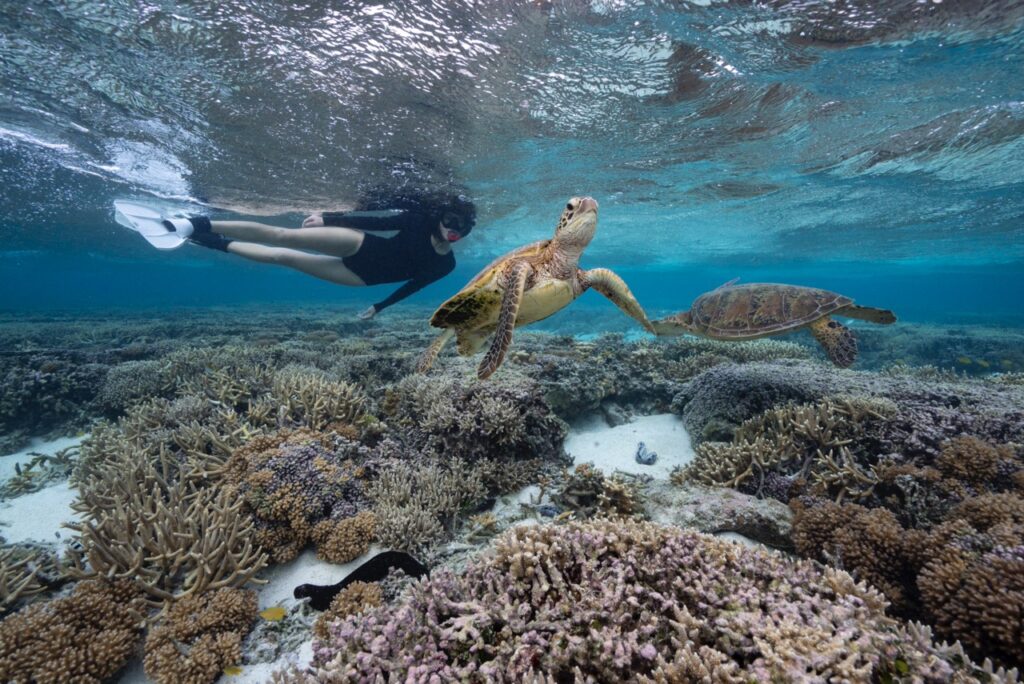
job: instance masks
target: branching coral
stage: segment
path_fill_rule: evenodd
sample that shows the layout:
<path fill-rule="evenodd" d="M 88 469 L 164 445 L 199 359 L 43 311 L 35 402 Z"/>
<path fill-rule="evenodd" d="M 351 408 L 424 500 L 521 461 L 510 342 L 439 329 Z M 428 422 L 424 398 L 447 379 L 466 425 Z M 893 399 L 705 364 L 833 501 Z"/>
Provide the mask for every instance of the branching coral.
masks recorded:
<path fill-rule="evenodd" d="M 863 433 L 865 422 L 884 419 L 884 413 L 889 407 L 880 401 L 856 399 L 827 399 L 818 404 L 788 405 L 770 410 L 746 421 L 736 430 L 732 443 L 706 442 L 698 445 L 695 460 L 673 478 L 678 481 L 691 480 L 706 484 L 746 489 L 763 495 L 766 479 L 770 473 L 810 482 L 814 492 L 830 496 L 841 502 L 845 498 L 863 499 L 871 494 L 877 478 L 871 469 L 860 463 L 852 450 Z"/>
<path fill-rule="evenodd" d="M 53 554 L 38 548 L 23 546 L 6 546 L 0 547 L 0 615 L 5 614 L 23 600 L 41 594 L 55 584 L 58 570 Z"/>
<path fill-rule="evenodd" d="M 942 637 L 960 640 L 970 652 L 985 655 L 1016 667 L 1024 663 L 1024 559 L 1024 498 L 1010 492 L 969 498 L 951 510 L 946 521 L 928 531 L 904 529 L 890 511 L 881 508 L 869 509 L 850 504 L 839 505 L 828 503 L 808 508 L 793 501 L 798 511 L 794 521 L 794 543 L 800 554 L 838 565 L 882 590 L 900 614 L 925 617 Z"/>
<path fill-rule="evenodd" d="M 486 490 L 478 472 L 467 464 L 459 460 L 443 463 L 435 459 L 417 464 L 398 462 L 382 472 L 368 490 L 378 517 L 377 535 L 381 543 L 394 549 L 413 552 L 422 550 L 437 542 L 453 531 L 457 513 L 469 505 L 485 498 Z"/>
<path fill-rule="evenodd" d="M 329 639 L 316 645 L 312 671 L 292 674 L 291 681 L 357 681 L 413 678 L 424 681 L 675 681 L 673 677 L 709 673 L 722 682 L 785 681 L 825 678 L 847 681 L 871 681 L 898 673 L 932 682 L 984 673 L 955 650 L 935 646 L 924 632 L 906 629 L 884 615 L 884 597 L 841 572 L 724 542 L 690 531 L 642 523 L 601 521 L 585 524 L 516 528 L 498 538 L 493 553 L 473 562 L 461 576 L 443 569 L 420 581 L 394 605 L 375 608 L 331 625 Z"/>
<path fill-rule="evenodd" d="M 554 494 L 553 499 L 562 509 L 574 512 L 585 518 L 597 516 L 606 517 L 622 517 L 629 518 L 642 516 L 643 510 L 637 486 L 618 475 L 607 477 L 590 463 L 584 463 L 577 466 L 563 481 Z"/>
<path fill-rule="evenodd" d="M 336 595 L 328 609 L 314 622 L 313 635 L 322 640 L 326 640 L 330 637 L 328 627 L 334 621 L 348 616 L 357 614 L 369 608 L 380 606 L 383 600 L 380 586 L 376 583 L 370 583 L 357 581 L 352 583 Z"/>
<path fill-rule="evenodd" d="M 242 658 L 241 644 L 256 618 L 257 598 L 253 591 L 223 588 L 198 595 L 184 598 L 174 603 L 160 623 L 153 627 L 146 638 L 144 663 L 146 674 L 159 684 L 165 684 L 214 682 L 226 667 L 240 663 Z"/>
<path fill-rule="evenodd" d="M 306 425 L 315 429 L 322 429 L 333 423 L 354 424 L 362 413 L 364 400 L 354 385 L 341 381 L 333 381 L 320 374 L 285 369 L 277 374 L 273 382 L 272 395 L 278 407 L 279 415 L 292 424 Z"/>
<path fill-rule="evenodd" d="M 68 526 L 79 532 L 82 549 L 71 552 L 68 573 L 77 578 L 103 576 L 129 579 L 155 603 L 223 587 L 239 587 L 250 581 L 266 563 L 267 557 L 257 545 L 252 522 L 240 510 L 244 502 L 226 490 L 201 486 L 203 473 L 179 472 L 177 481 L 168 479 L 169 466 L 158 471 L 150 461 L 122 461 L 119 468 L 107 463 L 105 468 L 97 469 L 81 482 L 79 499 L 72 508 L 82 514 L 83 522 Z"/>
<path fill-rule="evenodd" d="M 32 605 L 5 619 L 0 625 L 0 681 L 19 683 L 99 682 L 108 680 L 126 664 L 140 640 L 143 623 L 143 607 L 138 600 L 136 591 L 130 582 L 97 580 L 79 583 L 70 596 Z"/>
<path fill-rule="evenodd" d="M 484 456 L 503 462 L 537 458 L 549 461 L 563 460 L 562 446 L 567 430 L 566 426 L 547 406 L 536 384 L 521 380 L 505 383 L 473 383 L 464 385 L 454 379 L 443 377 L 426 377 L 417 375 L 405 378 L 388 392 L 384 407 L 396 424 L 404 427 L 413 449 L 429 455 L 473 461 Z"/>
<path fill-rule="evenodd" d="M 246 446 L 235 451 L 225 468 L 226 489 L 245 504 L 245 512 L 254 520 L 259 543 L 271 553 L 277 562 L 285 562 L 293 558 L 311 541 L 317 542 L 322 558 L 341 558 L 365 546 L 373 534 L 373 526 L 365 517 L 353 522 L 343 522 L 370 505 L 364 493 L 369 476 L 376 466 L 376 456 L 360 445 L 333 433 L 321 433 L 308 430 L 284 430 L 253 439 Z"/>

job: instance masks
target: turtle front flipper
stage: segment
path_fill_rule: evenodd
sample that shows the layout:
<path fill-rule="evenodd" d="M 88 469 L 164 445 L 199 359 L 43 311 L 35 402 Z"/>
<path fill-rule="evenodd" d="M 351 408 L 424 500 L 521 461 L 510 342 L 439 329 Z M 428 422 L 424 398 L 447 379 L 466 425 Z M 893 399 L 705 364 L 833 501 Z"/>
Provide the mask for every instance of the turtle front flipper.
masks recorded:
<path fill-rule="evenodd" d="M 826 316 L 814 322 L 810 325 L 811 332 L 817 341 L 821 344 L 830 360 L 837 366 L 844 368 L 851 366 L 856 359 L 858 351 L 856 339 L 850 330 L 838 322 Z"/>
<path fill-rule="evenodd" d="M 501 364 L 511 344 L 516 321 L 529 273 L 529 266 L 523 262 L 517 262 L 510 266 L 504 275 L 504 293 L 501 310 L 492 343 L 478 369 L 478 378 L 482 380 L 490 376 Z"/>
<path fill-rule="evenodd" d="M 421 374 L 427 372 L 432 366 L 440 352 L 454 334 L 453 330 L 449 328 L 444 330 L 431 344 L 422 354 L 417 361 L 416 372 Z"/>
<path fill-rule="evenodd" d="M 624 281 L 611 270 L 604 268 L 598 268 L 582 272 L 581 277 L 585 287 L 592 287 L 610 300 L 625 313 L 636 320 L 647 330 L 653 334 L 658 334 L 647 317 L 644 311 Z"/>

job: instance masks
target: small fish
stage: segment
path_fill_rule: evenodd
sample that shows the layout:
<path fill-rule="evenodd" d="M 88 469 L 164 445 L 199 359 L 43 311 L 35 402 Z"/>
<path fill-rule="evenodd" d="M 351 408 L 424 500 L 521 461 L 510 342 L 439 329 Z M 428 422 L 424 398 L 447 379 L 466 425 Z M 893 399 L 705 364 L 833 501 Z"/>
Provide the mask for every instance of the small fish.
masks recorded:
<path fill-rule="evenodd" d="M 267 621 L 279 621 L 284 618 L 287 613 L 286 609 L 280 606 L 276 606 L 265 609 L 258 614 Z"/>
<path fill-rule="evenodd" d="M 223 674 L 229 676 L 236 676 L 242 673 L 242 668 L 238 666 L 228 666 L 223 669 Z"/>

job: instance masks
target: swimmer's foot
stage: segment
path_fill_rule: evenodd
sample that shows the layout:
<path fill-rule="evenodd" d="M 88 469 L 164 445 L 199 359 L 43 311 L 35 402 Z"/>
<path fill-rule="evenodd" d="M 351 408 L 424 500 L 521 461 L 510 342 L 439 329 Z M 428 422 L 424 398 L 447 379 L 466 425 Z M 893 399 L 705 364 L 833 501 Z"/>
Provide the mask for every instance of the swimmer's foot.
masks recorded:
<path fill-rule="evenodd" d="M 188 218 L 170 218 L 163 221 L 166 227 L 194 244 L 213 249 L 226 252 L 231 240 L 212 231 L 212 226 L 209 218 L 205 216 L 196 216 Z"/>

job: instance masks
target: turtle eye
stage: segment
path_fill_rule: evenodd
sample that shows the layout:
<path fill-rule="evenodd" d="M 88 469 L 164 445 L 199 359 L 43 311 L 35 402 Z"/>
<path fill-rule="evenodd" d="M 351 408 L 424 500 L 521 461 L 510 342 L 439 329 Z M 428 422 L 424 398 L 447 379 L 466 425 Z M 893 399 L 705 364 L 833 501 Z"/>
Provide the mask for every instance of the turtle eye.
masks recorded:
<path fill-rule="evenodd" d="M 566 208 L 568 211 L 572 211 L 573 209 L 574 208 L 572 203 L 570 201 L 568 204 L 567 202 Z"/>

